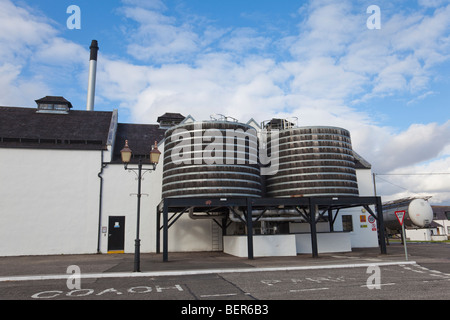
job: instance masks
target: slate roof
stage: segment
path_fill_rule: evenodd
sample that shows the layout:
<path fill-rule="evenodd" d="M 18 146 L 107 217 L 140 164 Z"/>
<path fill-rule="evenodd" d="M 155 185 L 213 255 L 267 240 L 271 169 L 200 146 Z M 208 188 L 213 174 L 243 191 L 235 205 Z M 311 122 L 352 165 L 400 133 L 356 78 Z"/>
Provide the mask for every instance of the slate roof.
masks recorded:
<path fill-rule="evenodd" d="M 157 121 L 158 123 L 165 120 L 174 120 L 180 122 L 184 120 L 185 118 L 185 116 L 184 116 L 179 113 L 165 113 L 165 114 L 159 117 L 158 117 Z"/>
<path fill-rule="evenodd" d="M 149 155 L 155 141 L 159 142 L 164 139 L 165 129 L 161 129 L 158 125 L 134 124 L 127 124 L 119 123 L 118 125 L 114 150 L 113 163 L 121 163 L 121 157 L 120 152 L 123 148 L 125 144 L 125 140 L 129 140 L 129 146 L 133 153 L 132 163 L 137 163 L 139 159 L 143 159 L 144 163 L 149 161 Z"/>
<path fill-rule="evenodd" d="M 446 214 L 447 212 L 450 213 L 450 206 L 443 206 L 433 205 L 432 207 L 435 221 L 436 220 L 448 220 L 447 214 Z"/>
<path fill-rule="evenodd" d="M 113 113 L 111 112 L 93 112 L 72 110 L 65 114 L 37 113 L 37 108 L 4 107 L 0 107 L 0 147 L 17 148 L 60 149 L 95 150 L 105 149 L 110 125 Z"/>
<path fill-rule="evenodd" d="M 354 156 L 355 160 L 355 168 L 358 169 L 371 169 L 372 167 L 372 165 L 360 155 L 357 152 L 353 151 Z"/>

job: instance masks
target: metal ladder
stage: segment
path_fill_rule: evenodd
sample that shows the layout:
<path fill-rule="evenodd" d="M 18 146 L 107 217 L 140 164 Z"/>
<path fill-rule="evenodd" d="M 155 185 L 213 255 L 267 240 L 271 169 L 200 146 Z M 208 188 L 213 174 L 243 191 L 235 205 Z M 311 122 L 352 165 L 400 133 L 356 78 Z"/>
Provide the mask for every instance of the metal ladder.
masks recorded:
<path fill-rule="evenodd" d="M 212 234 L 212 251 L 222 251 L 221 239 L 221 235 L 222 233 L 221 229 L 217 223 L 215 221 L 211 220 Z"/>

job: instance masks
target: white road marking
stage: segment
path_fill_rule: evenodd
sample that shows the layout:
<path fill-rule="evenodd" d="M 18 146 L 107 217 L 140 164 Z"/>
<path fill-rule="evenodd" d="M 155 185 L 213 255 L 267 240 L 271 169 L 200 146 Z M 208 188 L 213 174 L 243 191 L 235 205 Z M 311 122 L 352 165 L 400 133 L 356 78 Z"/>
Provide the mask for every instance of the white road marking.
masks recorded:
<path fill-rule="evenodd" d="M 228 294 L 217 294 L 205 295 L 201 295 L 199 296 L 203 298 L 210 297 L 222 297 L 231 296 L 235 296 L 238 294 L 236 293 L 232 293 Z"/>
<path fill-rule="evenodd" d="M 396 283 L 387 283 L 383 284 L 378 284 L 375 286 L 389 286 L 396 285 Z M 370 287 L 367 285 L 361 285 L 361 287 Z M 374 286 L 376 285 L 371 285 Z"/>
<path fill-rule="evenodd" d="M 291 290 L 289 291 L 293 293 L 295 292 L 299 292 L 314 291 L 328 290 L 331 288 L 313 288 L 309 289 L 303 289 Z"/>
<path fill-rule="evenodd" d="M 372 266 L 380 266 L 378 267 L 398 265 L 415 264 L 417 263 L 413 261 L 408 262 L 392 262 L 370 263 L 347 264 L 329 265 L 305 266 L 283 267 L 250 268 L 238 268 L 216 269 L 192 270 L 166 271 L 144 272 L 128 272 L 106 273 L 94 273 L 90 274 L 86 273 L 82 273 L 79 277 L 82 279 L 119 278 L 132 278 L 155 277 L 174 276 L 193 275 L 216 274 L 239 273 L 271 272 L 274 271 L 293 271 L 312 270 L 335 269 L 358 268 L 366 268 Z M 25 281 L 52 280 L 66 280 L 72 275 L 64 274 L 59 275 L 40 275 L 20 276 L 0 277 L 0 282 Z"/>

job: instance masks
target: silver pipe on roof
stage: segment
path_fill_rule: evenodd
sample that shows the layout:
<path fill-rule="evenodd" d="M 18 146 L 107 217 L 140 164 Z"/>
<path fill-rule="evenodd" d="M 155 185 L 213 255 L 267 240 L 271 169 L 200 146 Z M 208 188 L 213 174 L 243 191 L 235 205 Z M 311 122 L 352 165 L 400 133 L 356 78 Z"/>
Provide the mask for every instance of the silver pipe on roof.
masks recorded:
<path fill-rule="evenodd" d="M 98 51 L 99 49 L 97 40 L 92 40 L 92 42 L 90 48 L 90 57 L 89 76 L 88 85 L 87 102 L 87 106 L 86 110 L 89 111 L 94 111 L 95 93 L 96 79 L 97 59 Z"/>

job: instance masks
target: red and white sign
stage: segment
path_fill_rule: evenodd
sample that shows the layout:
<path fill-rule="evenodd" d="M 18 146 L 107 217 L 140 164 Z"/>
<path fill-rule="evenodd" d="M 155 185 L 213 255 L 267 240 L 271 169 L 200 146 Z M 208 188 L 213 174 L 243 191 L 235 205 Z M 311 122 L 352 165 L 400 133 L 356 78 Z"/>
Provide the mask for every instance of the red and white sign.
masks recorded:
<path fill-rule="evenodd" d="M 403 226 L 404 220 L 406 213 L 406 211 L 396 211 L 395 214 L 401 226 Z"/>

